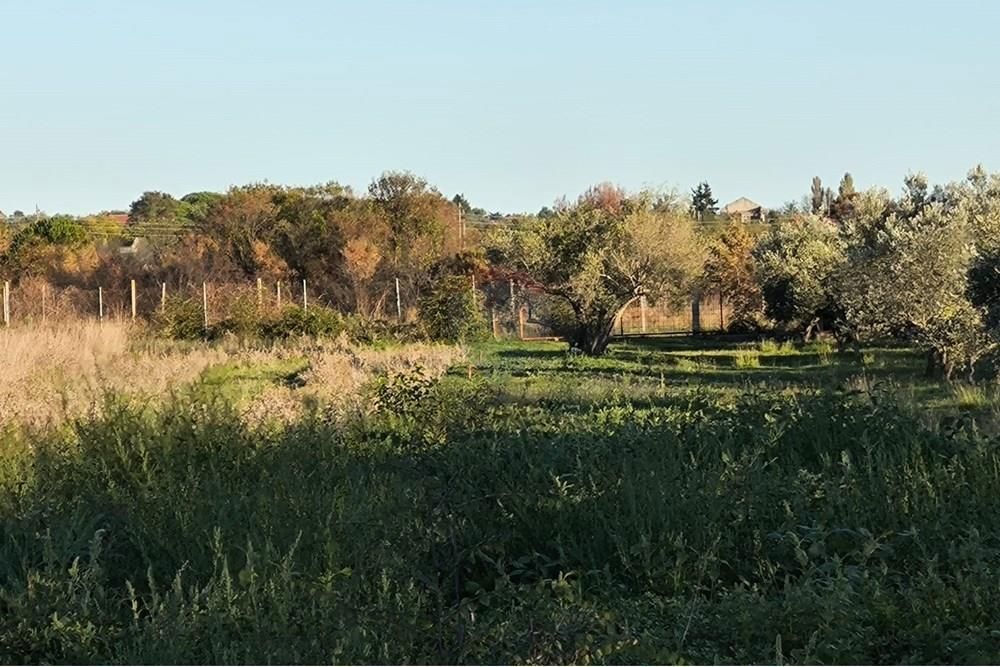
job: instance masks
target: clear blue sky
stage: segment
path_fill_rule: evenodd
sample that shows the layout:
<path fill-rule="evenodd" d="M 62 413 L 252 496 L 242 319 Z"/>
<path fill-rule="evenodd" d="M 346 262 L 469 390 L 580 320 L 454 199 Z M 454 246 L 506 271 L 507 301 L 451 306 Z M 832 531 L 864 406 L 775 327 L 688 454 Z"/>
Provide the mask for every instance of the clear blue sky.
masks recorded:
<path fill-rule="evenodd" d="M 0 208 L 77 213 L 125 207 L 144 189 L 158 189 L 178 194 L 260 180 L 293 185 L 337 180 L 359 190 L 384 169 L 411 169 L 449 195 L 459 192 L 489 210 L 531 211 L 601 180 L 614 180 L 629 188 L 667 184 L 686 189 L 707 178 L 722 202 L 744 195 L 771 206 L 802 196 L 816 173 L 832 186 L 849 169 L 859 187 L 882 184 L 897 190 L 905 171 L 922 169 L 935 181 L 958 179 L 976 162 L 1000 170 L 1000 2 L 621 1 L 357 2 L 218 0 L 0 0 Z"/>

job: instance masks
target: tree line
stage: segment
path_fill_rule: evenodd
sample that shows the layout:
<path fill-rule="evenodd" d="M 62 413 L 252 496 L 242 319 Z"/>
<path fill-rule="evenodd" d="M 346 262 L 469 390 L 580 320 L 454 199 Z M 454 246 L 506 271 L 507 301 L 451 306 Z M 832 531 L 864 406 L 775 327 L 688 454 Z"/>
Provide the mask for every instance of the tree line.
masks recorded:
<path fill-rule="evenodd" d="M 824 332 L 847 346 L 880 337 L 904 340 L 928 350 L 928 369 L 950 377 L 961 368 L 971 376 L 996 352 L 1000 327 L 1000 176 L 977 167 L 963 180 L 932 187 L 921 173 L 908 175 L 898 196 L 880 188 L 858 191 L 847 173 L 835 193 L 815 177 L 803 206 L 794 207 L 773 225 L 750 227 L 734 221 L 723 228 L 698 224 L 716 203 L 706 182 L 697 186 L 689 199 L 664 191 L 629 192 L 608 182 L 594 186 L 574 200 L 562 199 L 542 211 L 467 232 L 459 220 L 474 210 L 462 194 L 449 200 L 425 180 L 406 172 L 384 172 L 360 195 L 336 183 L 304 188 L 252 183 L 220 193 L 201 192 L 179 197 L 148 191 L 132 203 L 125 227 L 104 217 L 41 217 L 18 227 L 0 226 L 0 272 L 16 280 L 38 275 L 57 285 L 94 286 L 135 277 L 152 283 L 197 284 L 203 281 L 305 280 L 331 307 L 374 319 L 393 311 L 396 280 L 408 304 L 432 309 L 440 330 L 468 332 L 448 319 L 467 318 L 479 307 L 509 304 L 511 282 L 532 290 L 532 314 L 588 355 L 606 351 L 616 319 L 638 299 L 681 305 L 701 290 L 720 290 L 734 308 L 730 329 L 751 332 L 780 332 L 810 338 Z M 120 237 L 145 239 L 145 253 L 129 254 L 108 251 Z"/>
<path fill-rule="evenodd" d="M 844 346 L 881 338 L 907 341 L 928 351 L 928 371 L 950 377 L 962 369 L 970 379 L 995 353 L 1000 336 L 1000 176 L 976 167 L 961 181 L 931 187 L 923 174 L 909 174 L 896 197 L 881 187 L 855 193 L 851 182 L 842 183 L 835 205 L 825 206 L 831 195 L 814 179 L 812 191 L 813 211 L 776 224 L 758 237 L 744 228 L 731 225 L 709 252 L 704 279 L 720 288 L 736 307 L 736 326 L 751 330 L 780 328 L 807 338 L 824 331 L 832 333 Z"/>
<path fill-rule="evenodd" d="M 199 192 L 176 198 L 163 192 L 146 192 L 130 205 L 126 226 L 105 215 L 76 218 L 61 215 L 39 218 L 18 227 L 5 226 L 0 239 L 0 272 L 19 280 L 40 275 L 56 285 L 90 287 L 136 278 L 150 285 L 162 282 L 172 285 L 199 284 L 204 281 L 305 280 L 333 307 L 372 317 L 387 309 L 397 280 L 408 299 L 420 293 L 441 262 L 461 253 L 456 206 L 424 180 L 410 173 L 388 171 L 372 181 L 366 192 L 360 195 L 336 183 L 307 187 L 287 187 L 263 183 L 234 187 L 223 193 Z M 117 252 L 122 239 L 143 239 L 144 252 L 128 254 Z"/>

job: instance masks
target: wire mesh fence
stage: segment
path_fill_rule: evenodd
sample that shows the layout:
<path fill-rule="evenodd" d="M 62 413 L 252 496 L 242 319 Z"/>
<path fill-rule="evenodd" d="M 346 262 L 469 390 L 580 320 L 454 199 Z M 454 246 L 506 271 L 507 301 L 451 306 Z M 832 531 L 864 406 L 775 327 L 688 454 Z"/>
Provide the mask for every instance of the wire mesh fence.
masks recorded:
<path fill-rule="evenodd" d="M 87 286 L 54 286 L 41 279 L 24 279 L 15 283 L 3 281 L 3 325 L 25 325 L 70 319 L 118 319 L 151 320 L 168 305 L 179 300 L 196 302 L 202 310 L 207 325 L 249 308 L 261 315 L 274 314 L 291 305 L 305 308 L 331 305 L 321 292 L 313 293 L 304 281 L 258 281 L 254 283 L 149 284 L 131 280 L 107 285 Z M 546 294 L 508 281 L 496 281 L 477 284 L 471 279 L 470 287 L 482 311 L 482 315 L 493 337 L 529 340 L 558 338 L 560 333 L 551 325 L 550 312 L 545 306 Z M 629 305 L 615 322 L 614 336 L 631 336 L 722 331 L 731 317 L 731 307 L 717 292 L 694 296 L 688 304 L 676 305 L 650 303 L 641 298 Z M 398 295 L 392 295 L 393 307 L 384 309 L 375 319 L 410 322 L 418 318 L 416 303 L 399 306 Z"/>

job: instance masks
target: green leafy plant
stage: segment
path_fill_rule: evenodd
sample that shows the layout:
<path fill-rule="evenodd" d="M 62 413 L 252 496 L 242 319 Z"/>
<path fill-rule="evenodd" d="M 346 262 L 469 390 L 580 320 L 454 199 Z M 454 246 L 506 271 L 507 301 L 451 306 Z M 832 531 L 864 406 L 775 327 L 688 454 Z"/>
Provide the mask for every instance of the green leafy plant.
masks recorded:
<path fill-rule="evenodd" d="M 485 322 L 476 297 L 471 288 L 470 279 L 464 276 L 446 275 L 435 281 L 430 291 L 421 299 L 419 313 L 420 320 L 430 339 L 451 342 L 455 342 L 481 337 L 485 332 Z"/>

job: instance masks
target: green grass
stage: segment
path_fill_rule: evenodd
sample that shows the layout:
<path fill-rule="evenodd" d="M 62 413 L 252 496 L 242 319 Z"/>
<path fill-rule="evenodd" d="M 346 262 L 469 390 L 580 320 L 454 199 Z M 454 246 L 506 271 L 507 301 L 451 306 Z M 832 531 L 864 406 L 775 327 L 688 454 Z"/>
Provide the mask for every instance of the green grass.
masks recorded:
<path fill-rule="evenodd" d="M 317 413 L 281 431 L 251 429 L 227 407 L 269 383 L 290 381 L 301 369 L 291 362 L 255 367 L 219 367 L 206 373 L 194 394 L 145 411 L 122 407 L 74 425 L 70 434 L 0 435 L 0 661 L 7 663 L 326 663 L 717 663 L 980 663 L 995 659 L 1000 608 L 1000 448 L 987 427 L 996 401 L 993 392 L 952 388 L 923 379 L 921 355 L 906 349 L 878 348 L 874 362 L 819 346 L 754 346 L 758 366 L 739 366 L 745 345 L 694 339 L 663 339 L 616 345 L 603 359 L 573 357 L 558 343 L 482 343 L 471 348 L 472 380 L 464 364 L 436 384 L 412 376 L 379 386 L 377 407 L 336 421 Z"/>
<path fill-rule="evenodd" d="M 207 369 L 192 389 L 195 398 L 220 400 L 232 406 L 238 406 L 259 393 L 269 385 L 278 384 L 289 384 L 294 386 L 299 380 L 299 376 L 308 368 L 308 362 L 304 357 L 291 359 L 276 359 L 261 363 L 250 364 L 236 362 L 219 365 Z"/>

